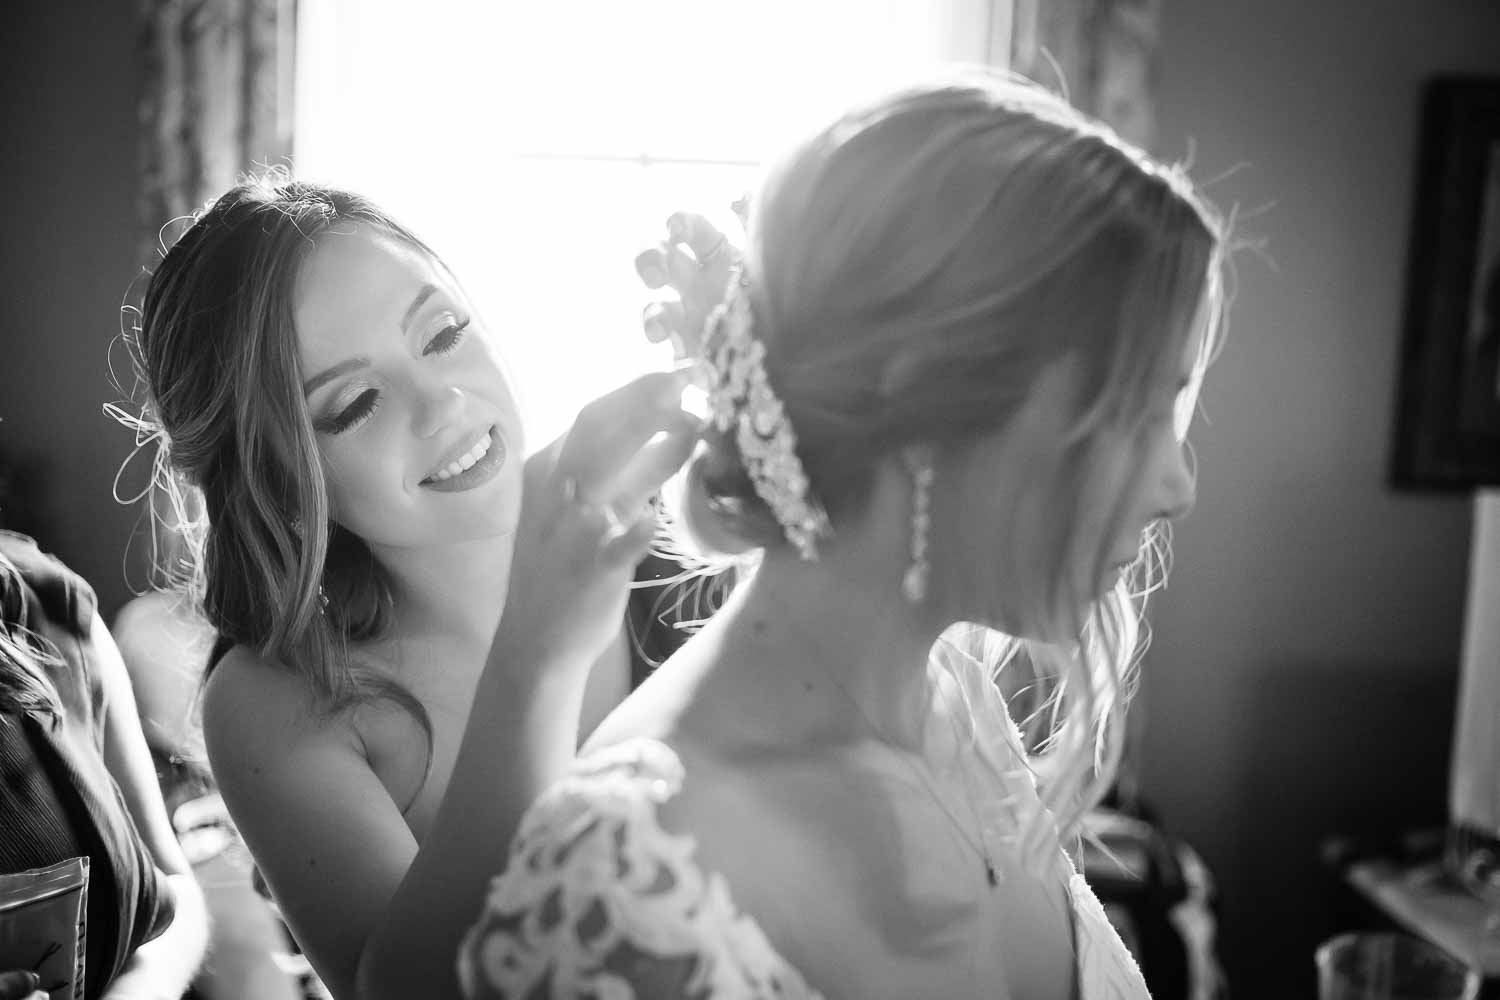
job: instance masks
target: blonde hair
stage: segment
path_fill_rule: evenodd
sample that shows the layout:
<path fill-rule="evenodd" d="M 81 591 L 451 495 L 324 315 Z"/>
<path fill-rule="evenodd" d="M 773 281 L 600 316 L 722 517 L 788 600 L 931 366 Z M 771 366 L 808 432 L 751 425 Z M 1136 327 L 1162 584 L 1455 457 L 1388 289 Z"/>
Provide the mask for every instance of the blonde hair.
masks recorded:
<path fill-rule="evenodd" d="M 1061 447 L 1051 580 L 1037 581 L 1056 595 L 1065 585 L 1062 557 L 1075 542 L 1097 455 L 1118 445 L 1101 431 L 1140 431 L 1155 387 L 1172 380 L 1202 304 L 1210 320 L 1199 363 L 1214 349 L 1222 308 L 1226 227 L 1178 168 L 1161 165 L 1047 91 L 1015 78 L 971 70 L 906 89 L 850 111 L 775 162 L 751 204 L 745 265 L 756 336 L 766 345 L 765 369 L 797 433 L 799 458 L 837 533 L 839 520 L 859 513 L 879 463 L 910 443 L 952 453 L 1009 423 L 1042 377 L 1059 360 L 1072 363 L 1075 419 Z M 1118 763 L 1122 716 L 1143 642 L 1141 611 L 1150 586 L 1133 588 L 1123 580 L 1079 621 L 1077 648 L 1020 639 L 971 625 L 949 630 L 933 652 L 940 661 L 976 657 L 1012 692 L 1011 707 L 1044 776 L 1042 796 L 1066 833 L 1107 790 Z M 783 544 L 779 527 L 748 481 L 732 435 L 711 436 L 687 470 L 684 526 L 690 538 L 729 534 L 760 547 Z M 1150 585 L 1165 572 L 1166 536 L 1163 524 L 1148 534 L 1138 567 Z M 1013 675 L 1027 669 L 1046 690 L 1022 698 Z"/>

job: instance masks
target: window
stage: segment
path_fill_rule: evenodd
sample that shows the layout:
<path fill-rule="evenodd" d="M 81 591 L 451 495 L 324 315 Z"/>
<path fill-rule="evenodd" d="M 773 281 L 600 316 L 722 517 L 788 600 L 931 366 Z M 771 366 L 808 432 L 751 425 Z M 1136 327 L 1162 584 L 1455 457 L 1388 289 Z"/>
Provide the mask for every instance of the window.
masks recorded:
<path fill-rule="evenodd" d="M 415 229 L 449 261 L 502 341 L 521 393 L 532 449 L 566 429 L 580 405 L 636 374 L 671 363 L 668 346 L 647 344 L 638 321 L 646 296 L 631 267 L 635 253 L 662 235 L 668 213 L 686 207 L 732 226 L 729 204 L 752 186 L 760 158 L 778 139 L 863 94 L 947 60 L 980 61 L 1009 44 L 1009 2 L 982 0 L 588 0 L 573 3 L 444 0 L 298 0 L 297 173 L 366 193 Z"/>

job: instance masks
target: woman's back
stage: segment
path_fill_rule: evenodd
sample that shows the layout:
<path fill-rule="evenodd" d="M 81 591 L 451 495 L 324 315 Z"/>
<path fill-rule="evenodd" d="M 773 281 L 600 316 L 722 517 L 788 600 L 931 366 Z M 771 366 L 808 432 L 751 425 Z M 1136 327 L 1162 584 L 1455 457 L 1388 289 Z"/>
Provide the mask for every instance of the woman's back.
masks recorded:
<path fill-rule="evenodd" d="M 490 909 L 465 954 L 475 970 L 513 968 L 488 984 L 504 996 L 525 994 L 513 970 L 582 976 L 621 964 L 602 945 L 594 955 L 566 954 L 561 942 L 581 938 L 626 945 L 655 958 L 636 963 L 626 978 L 638 996 L 689 995 L 661 991 L 666 981 L 696 966 L 708 983 L 755 982 L 754 996 L 1094 998 L 1098 986 L 1080 994 L 1079 977 L 1111 983 L 1119 996 L 1146 996 L 1133 964 L 1054 839 L 1045 865 L 1029 867 L 1018 854 L 1019 831 L 1040 805 L 997 695 L 939 673 L 924 757 L 949 764 L 937 769 L 876 739 L 856 737 L 837 746 L 795 747 L 771 720 L 730 716 L 749 706 L 715 687 L 712 665 L 694 661 L 692 646 L 661 669 L 626 707 L 606 721 L 570 779 L 537 805 L 521 830 L 510 868 L 493 886 Z M 557 917 L 542 917 L 560 885 L 578 926 L 487 945 L 485 928 L 504 928 L 519 912 L 544 929 Z M 601 867 L 633 873 L 605 891 L 589 873 Z M 604 896 L 612 927 L 599 931 L 593 893 Z M 660 959 L 664 940 L 678 950 L 676 963 Z M 580 981 L 553 978 L 565 996 Z M 592 851 L 573 838 L 587 827 Z M 739 662 L 718 669 L 748 671 L 756 665 Z"/>

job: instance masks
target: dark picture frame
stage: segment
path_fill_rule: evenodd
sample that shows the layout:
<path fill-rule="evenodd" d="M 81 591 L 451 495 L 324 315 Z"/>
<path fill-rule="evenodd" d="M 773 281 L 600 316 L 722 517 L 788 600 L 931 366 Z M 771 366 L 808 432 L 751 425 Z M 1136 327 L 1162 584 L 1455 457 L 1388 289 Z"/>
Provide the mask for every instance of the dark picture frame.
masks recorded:
<path fill-rule="evenodd" d="M 1391 477 L 1394 488 L 1416 490 L 1465 490 L 1483 486 L 1500 486 L 1500 77 L 1442 77 L 1428 81 L 1423 94 L 1414 213 L 1408 263 L 1405 324 L 1398 377 L 1396 424 Z"/>

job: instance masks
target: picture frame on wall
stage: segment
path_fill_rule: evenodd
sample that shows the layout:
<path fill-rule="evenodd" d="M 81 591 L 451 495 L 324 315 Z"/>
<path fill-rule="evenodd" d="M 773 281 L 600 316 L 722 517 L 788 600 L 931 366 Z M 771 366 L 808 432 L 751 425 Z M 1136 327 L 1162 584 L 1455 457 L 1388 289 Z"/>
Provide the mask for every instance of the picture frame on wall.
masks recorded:
<path fill-rule="evenodd" d="M 1392 484 L 1400 490 L 1461 490 L 1500 485 L 1500 77 L 1443 77 L 1430 80 L 1423 93 L 1412 238 L 1409 248 L 1405 322 L 1398 380 Z"/>

